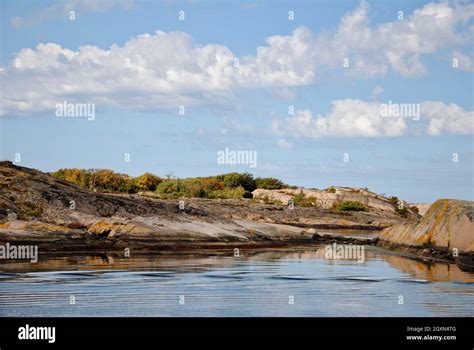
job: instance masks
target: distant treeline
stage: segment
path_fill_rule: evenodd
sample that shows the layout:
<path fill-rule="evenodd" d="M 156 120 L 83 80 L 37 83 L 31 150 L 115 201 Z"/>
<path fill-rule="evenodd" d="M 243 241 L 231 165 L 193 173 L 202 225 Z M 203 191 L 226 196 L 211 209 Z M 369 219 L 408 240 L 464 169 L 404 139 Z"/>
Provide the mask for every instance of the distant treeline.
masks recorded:
<path fill-rule="evenodd" d="M 215 176 L 181 179 L 166 177 L 168 178 L 162 178 L 150 173 L 146 173 L 137 177 L 131 177 L 125 174 L 115 173 L 114 171 L 105 169 L 61 169 L 51 174 L 58 178 L 78 185 L 84 188 L 101 192 L 122 193 L 127 193 L 132 194 L 142 192 L 149 194 L 157 195 L 162 198 L 198 197 L 205 198 L 252 198 L 252 191 L 258 188 L 265 189 L 278 189 L 290 187 L 277 178 L 254 178 L 252 174 L 246 173 L 238 173 L 234 172 Z"/>

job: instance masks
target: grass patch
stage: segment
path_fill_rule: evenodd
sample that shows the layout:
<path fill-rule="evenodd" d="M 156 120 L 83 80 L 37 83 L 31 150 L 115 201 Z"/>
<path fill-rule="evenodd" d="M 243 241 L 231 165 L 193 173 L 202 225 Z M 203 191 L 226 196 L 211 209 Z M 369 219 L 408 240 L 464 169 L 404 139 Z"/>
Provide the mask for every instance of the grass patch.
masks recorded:
<path fill-rule="evenodd" d="M 266 204 L 275 205 L 283 205 L 283 203 L 279 200 L 275 199 L 271 199 L 267 196 L 266 195 L 261 197 L 256 201 L 261 201 Z"/>
<path fill-rule="evenodd" d="M 314 196 L 306 197 L 305 194 L 301 191 L 295 195 L 293 199 L 295 205 L 299 206 L 300 207 L 316 207 L 317 203 L 317 198 L 313 197 Z"/>
<path fill-rule="evenodd" d="M 367 211 L 367 208 L 362 203 L 354 201 L 342 201 L 335 206 L 335 210 L 336 209 L 340 211 Z"/>

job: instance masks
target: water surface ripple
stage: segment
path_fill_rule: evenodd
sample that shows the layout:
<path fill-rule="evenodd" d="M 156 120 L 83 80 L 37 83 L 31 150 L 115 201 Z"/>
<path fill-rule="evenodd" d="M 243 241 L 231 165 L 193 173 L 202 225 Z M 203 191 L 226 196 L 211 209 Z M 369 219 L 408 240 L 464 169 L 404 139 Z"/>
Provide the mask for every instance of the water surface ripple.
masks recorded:
<path fill-rule="evenodd" d="M 232 253 L 215 255 L 165 254 L 146 255 L 123 258 L 111 255 L 93 256 L 58 256 L 44 257 L 36 264 L 9 261 L 0 263 L 0 316 L 344 316 L 474 316 L 474 275 L 460 270 L 456 265 L 444 263 L 428 264 L 396 255 L 377 249 L 367 248 L 366 259 L 363 263 L 351 260 L 325 260 L 323 247 L 306 247 L 267 250 L 258 252 L 241 252 L 241 256 L 236 258 Z M 403 304 L 399 304 L 399 296 L 403 296 Z M 71 295 L 76 301 L 71 305 Z"/>

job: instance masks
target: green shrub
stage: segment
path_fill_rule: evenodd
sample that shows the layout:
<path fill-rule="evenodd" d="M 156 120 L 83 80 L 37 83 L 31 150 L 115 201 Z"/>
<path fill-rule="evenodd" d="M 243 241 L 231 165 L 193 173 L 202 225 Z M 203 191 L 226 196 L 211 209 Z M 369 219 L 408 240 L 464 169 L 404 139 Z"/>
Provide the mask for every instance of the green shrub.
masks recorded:
<path fill-rule="evenodd" d="M 247 173 L 240 174 L 233 172 L 235 173 L 230 173 L 217 176 L 217 180 L 222 181 L 226 187 L 232 188 L 236 188 L 240 186 L 246 190 L 251 192 L 255 190 L 256 188 L 255 180 L 251 174 Z"/>
<path fill-rule="evenodd" d="M 177 179 L 170 175 L 165 180 L 148 172 L 135 178 L 106 169 L 61 169 L 51 174 L 55 177 L 73 183 L 90 190 L 97 190 L 102 192 L 123 193 L 135 193 L 140 192 L 147 193 L 151 196 L 157 196 L 164 198 L 196 197 L 207 198 L 252 198 L 252 191 L 256 189 L 258 184 L 259 188 L 272 189 L 278 189 L 287 187 L 283 182 L 275 178 L 260 178 L 254 179 L 253 175 L 248 173 L 239 174 L 235 172 L 216 176 L 197 178 Z"/>
<path fill-rule="evenodd" d="M 206 197 L 207 192 L 203 187 L 201 181 L 198 179 L 185 179 L 183 180 L 174 180 L 179 182 L 181 185 L 181 190 L 180 191 L 184 193 L 182 194 L 188 197 Z"/>
<path fill-rule="evenodd" d="M 208 198 L 217 199 L 236 199 L 243 198 L 245 194 L 247 191 L 241 186 L 240 186 L 236 188 L 225 188 L 227 189 L 213 191 L 208 193 Z"/>
<path fill-rule="evenodd" d="M 182 180 L 174 179 L 168 179 L 170 180 L 165 180 L 158 185 L 156 191 L 161 196 L 164 198 L 172 198 L 189 197 L 189 190 L 186 186 Z"/>
<path fill-rule="evenodd" d="M 393 196 L 389 198 L 394 208 L 396 213 L 403 217 L 406 217 L 408 214 L 408 209 L 404 204 L 400 205 L 401 203 L 399 199 L 395 196 Z M 418 208 L 415 209 L 418 210 Z"/>
<path fill-rule="evenodd" d="M 266 204 L 279 205 L 283 205 L 283 203 L 279 200 L 275 199 L 271 199 L 267 196 L 266 195 L 264 196 L 259 198 L 258 201 L 261 201 L 265 203 Z"/>
<path fill-rule="evenodd" d="M 245 191 L 242 197 L 243 198 L 252 199 L 253 197 L 253 196 L 252 192 L 246 191 Z"/>
<path fill-rule="evenodd" d="M 293 198 L 294 204 L 297 205 L 302 202 L 305 198 L 305 195 L 301 189 L 300 192 L 296 194 Z"/>
<path fill-rule="evenodd" d="M 263 189 L 272 190 L 285 188 L 286 186 L 281 180 L 274 178 L 261 178 L 259 177 L 255 179 L 256 188 L 261 189 Z"/>
<path fill-rule="evenodd" d="M 252 198 L 252 194 L 241 186 L 234 188 L 225 187 L 217 180 L 210 181 L 207 177 L 206 179 L 165 180 L 159 184 L 155 192 L 159 194 L 163 198 L 197 197 L 215 199 L 229 199 L 248 198 Z"/>
<path fill-rule="evenodd" d="M 122 193 L 126 193 L 133 194 L 138 193 L 141 189 L 137 186 L 133 180 L 129 180 L 122 183 L 118 188 L 118 192 Z"/>
<path fill-rule="evenodd" d="M 297 203 L 294 203 L 297 205 L 301 207 L 316 207 L 317 205 L 317 198 L 312 196 L 310 197 L 306 197 Z"/>
<path fill-rule="evenodd" d="M 362 203 L 354 201 L 342 201 L 336 205 L 336 209 L 342 211 L 366 211 L 367 209 Z"/>
<path fill-rule="evenodd" d="M 396 207 L 395 210 L 396 213 L 403 217 L 406 217 L 408 215 L 408 211 L 407 207 L 403 206 L 403 207 L 399 208 L 401 207 Z"/>
<path fill-rule="evenodd" d="M 302 207 L 315 207 L 317 204 L 317 198 L 312 196 L 307 198 L 303 192 L 304 191 L 301 191 L 295 195 L 293 199 L 295 205 Z"/>
<path fill-rule="evenodd" d="M 394 206 L 398 206 L 399 201 L 398 197 L 394 196 L 392 196 L 388 199 L 391 201 Z"/>

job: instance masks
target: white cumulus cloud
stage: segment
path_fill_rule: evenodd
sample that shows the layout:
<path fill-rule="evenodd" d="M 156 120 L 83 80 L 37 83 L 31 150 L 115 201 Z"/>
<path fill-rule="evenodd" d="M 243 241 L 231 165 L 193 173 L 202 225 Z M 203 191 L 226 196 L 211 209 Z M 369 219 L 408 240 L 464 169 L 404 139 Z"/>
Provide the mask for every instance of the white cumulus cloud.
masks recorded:
<path fill-rule="evenodd" d="M 388 118 L 381 115 L 381 110 L 380 103 L 365 102 L 352 99 L 350 99 L 332 101 L 331 110 L 328 115 L 313 117 L 312 112 L 308 109 L 296 111 L 294 116 L 288 118 L 287 123 L 288 132 L 294 136 L 300 136 L 314 138 L 328 136 L 355 137 L 365 137 L 398 136 L 403 135 L 407 127 L 405 118 L 401 117 L 392 117 Z"/>
<path fill-rule="evenodd" d="M 444 133 L 455 134 L 474 134 L 474 111 L 467 111 L 455 104 L 447 104 L 440 102 L 428 101 L 422 103 L 421 106 L 422 115 L 429 119 L 429 123 L 427 129 L 427 133 L 430 135 L 439 135 Z"/>
<path fill-rule="evenodd" d="M 315 116 L 309 109 L 297 110 L 295 114 L 283 121 L 274 121 L 272 126 L 275 136 L 289 135 L 296 138 L 343 137 L 390 137 L 401 136 L 415 133 L 417 123 L 421 123 L 425 133 L 429 135 L 452 134 L 474 134 L 474 112 L 465 110 L 456 104 L 447 104 L 437 101 L 427 101 L 420 103 L 420 116 L 385 116 L 380 102 L 367 102 L 351 99 L 333 101 L 328 114 Z"/>
<path fill-rule="evenodd" d="M 63 101 L 96 103 L 98 108 L 107 107 L 129 108 L 135 110 L 153 110 L 197 105 L 212 106 L 228 105 L 237 90 L 261 88 L 279 92 L 283 99 L 291 99 L 293 94 L 288 88 L 313 84 L 333 69 L 359 77 L 381 76 L 391 70 L 403 76 L 413 76 L 426 72 L 421 57 L 445 49 L 457 50 L 470 43 L 474 32 L 467 22 L 474 17 L 474 3 L 429 3 L 401 20 L 371 25 L 368 18 L 369 5 L 363 1 L 355 10 L 344 15 L 336 29 L 317 34 L 304 27 L 298 27 L 289 35 L 277 35 L 266 38 L 266 45 L 257 48 L 254 55 L 239 58 L 226 46 L 215 44 L 199 44 L 188 34 L 181 32 L 157 32 L 133 37 L 122 45 L 113 45 L 107 49 L 89 45 L 73 50 L 54 43 L 41 43 L 34 48 L 21 49 L 8 67 L 0 67 L 0 81 L 3 95 L 0 104 L 0 115 L 28 114 L 50 110 Z M 385 134 L 396 135 L 403 132 L 404 120 L 381 126 L 373 119 L 358 120 L 355 133 L 374 135 Z M 104 0 L 98 3 L 88 0 L 71 0 L 47 9 L 46 13 L 56 13 L 74 5 L 94 12 L 129 3 L 124 0 Z M 349 109 L 347 117 L 337 121 L 329 120 L 321 128 L 333 132 L 353 117 Z M 348 59 L 349 67 L 343 69 L 343 60 Z M 335 114 L 343 106 L 336 105 Z"/>

